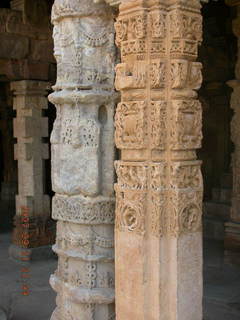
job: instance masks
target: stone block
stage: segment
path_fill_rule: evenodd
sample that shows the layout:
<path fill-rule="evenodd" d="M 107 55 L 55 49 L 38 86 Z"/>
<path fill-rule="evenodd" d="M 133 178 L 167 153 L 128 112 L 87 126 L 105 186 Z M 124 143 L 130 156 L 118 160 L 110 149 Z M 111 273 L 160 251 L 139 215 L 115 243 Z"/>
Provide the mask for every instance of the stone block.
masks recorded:
<path fill-rule="evenodd" d="M 1 42 L 0 51 L 0 58 L 5 59 L 25 59 L 27 56 L 29 52 L 29 39 L 26 37 L 9 34 L 0 34 L 0 44 Z"/>
<path fill-rule="evenodd" d="M 40 80 L 47 81 L 50 76 L 53 81 L 54 79 L 54 68 L 50 68 L 51 64 L 43 62 L 31 61 L 24 59 L 23 60 L 19 59 L 14 60 L 0 59 L 1 68 L 0 72 L 0 76 L 4 77 L 5 81 L 15 81 L 24 79 L 33 80 Z"/>
<path fill-rule="evenodd" d="M 24 62 L 23 69 L 23 78 L 26 79 L 31 79 L 38 80 L 47 81 L 49 77 L 49 64 L 50 63 L 25 60 Z"/>
<path fill-rule="evenodd" d="M 31 39 L 30 42 L 30 54 L 29 58 L 35 61 L 40 61 L 44 62 L 55 63 L 55 59 L 53 55 L 53 41 L 49 40 L 43 40 L 37 39 L 39 40 Z"/>

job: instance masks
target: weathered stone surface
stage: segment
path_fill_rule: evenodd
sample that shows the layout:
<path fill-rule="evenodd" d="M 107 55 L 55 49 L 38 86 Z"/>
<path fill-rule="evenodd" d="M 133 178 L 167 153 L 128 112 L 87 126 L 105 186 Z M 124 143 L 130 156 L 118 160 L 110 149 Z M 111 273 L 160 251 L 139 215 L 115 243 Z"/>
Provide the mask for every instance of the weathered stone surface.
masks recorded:
<path fill-rule="evenodd" d="M 52 19 L 54 26 L 54 51 L 57 62 L 57 81 L 54 87 L 55 92 L 49 96 L 49 100 L 57 107 L 57 116 L 51 136 L 52 150 L 52 186 L 56 194 L 53 200 L 53 218 L 58 220 L 57 225 L 57 237 L 54 249 L 59 257 L 58 269 L 55 274 L 51 276 L 50 283 L 57 292 L 57 307 L 52 316 L 52 320 L 76 319 L 81 320 L 104 319 L 115 319 L 114 302 L 114 245 L 113 234 L 114 212 L 114 195 L 113 191 L 114 173 L 113 163 L 114 159 L 113 118 L 116 94 L 114 92 L 114 75 L 115 57 L 113 16 L 110 8 L 103 3 L 95 4 L 88 0 L 55 0 L 52 12 Z"/>
<path fill-rule="evenodd" d="M 152 0 L 150 1 L 124 1 L 120 6 L 120 13 L 116 23 L 116 42 L 121 50 L 121 62 L 116 68 L 116 88 L 121 91 L 121 101 L 118 105 L 115 120 L 116 130 L 115 139 L 117 147 L 121 150 L 121 161 L 116 162 L 118 181 L 115 187 L 117 200 L 116 211 L 115 249 L 116 253 L 116 315 L 119 320 L 127 319 L 136 320 L 162 319 L 202 320 L 202 225 L 201 221 L 202 211 L 202 178 L 200 168 L 201 162 L 196 160 L 195 150 L 201 146 L 201 105 L 197 98 L 196 90 L 201 87 L 201 63 L 195 62 L 202 37 L 202 21 L 199 1 L 162 1 Z"/>

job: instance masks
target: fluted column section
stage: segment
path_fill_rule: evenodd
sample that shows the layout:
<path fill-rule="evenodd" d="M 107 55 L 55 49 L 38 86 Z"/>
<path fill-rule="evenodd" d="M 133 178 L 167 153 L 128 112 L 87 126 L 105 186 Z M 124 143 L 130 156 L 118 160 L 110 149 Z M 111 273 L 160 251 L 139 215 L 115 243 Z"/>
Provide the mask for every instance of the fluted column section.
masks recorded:
<path fill-rule="evenodd" d="M 114 84 L 114 76 L 115 54 L 113 16 L 110 8 L 105 4 L 87 0 L 55 0 L 52 12 L 52 19 L 54 26 L 55 55 L 57 62 L 57 81 L 54 87 L 54 93 L 49 96 L 50 101 L 56 105 L 57 115 L 51 137 L 52 149 L 52 181 L 53 189 L 56 193 L 53 199 L 52 215 L 57 221 L 57 239 L 53 250 L 59 255 L 58 270 L 51 276 L 50 283 L 57 292 L 57 307 L 52 316 L 51 320 L 107 320 L 115 318 L 114 303 L 114 246 L 113 231 L 115 202 L 113 192 L 114 170 L 113 164 L 114 156 L 113 120 L 115 101 Z"/>
<path fill-rule="evenodd" d="M 202 37 L 202 20 L 199 0 L 135 0 L 121 2 L 119 16 L 116 23 L 117 43 L 121 50 L 121 62 L 116 69 L 116 87 L 121 93 L 121 101 L 118 105 L 116 115 L 116 145 L 121 151 L 121 160 L 116 162 L 118 181 L 115 188 L 117 197 L 115 242 L 116 260 L 116 310 L 117 320 L 202 320 L 202 189 L 201 162 L 196 159 L 196 149 L 201 147 L 202 132 L 201 105 L 197 98 L 196 90 L 200 88 L 202 80 L 201 71 L 201 63 L 196 62 L 198 47 Z"/>

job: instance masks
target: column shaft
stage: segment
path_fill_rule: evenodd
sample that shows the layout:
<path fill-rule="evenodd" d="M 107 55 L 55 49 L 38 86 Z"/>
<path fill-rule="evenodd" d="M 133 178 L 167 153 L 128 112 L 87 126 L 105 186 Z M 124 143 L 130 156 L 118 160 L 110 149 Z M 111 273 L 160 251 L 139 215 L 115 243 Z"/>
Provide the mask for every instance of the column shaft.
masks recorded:
<path fill-rule="evenodd" d="M 41 138 L 48 137 L 48 119 L 42 115 L 44 109 L 48 108 L 48 101 L 46 97 L 50 84 L 46 82 L 25 80 L 11 83 L 11 89 L 14 93 L 13 106 L 16 111 L 16 117 L 14 120 L 14 135 L 17 139 L 17 143 L 15 146 L 15 158 L 18 162 L 18 194 L 16 198 L 16 210 L 15 223 L 16 227 L 13 236 L 13 243 L 20 247 L 33 248 L 48 245 L 54 243 L 55 233 L 54 225 L 50 219 L 50 201 L 49 196 L 45 194 L 44 177 L 44 160 L 49 159 L 49 145 L 43 142 Z M 28 212 L 29 220 L 27 225 L 23 225 L 22 214 L 23 210 Z M 28 233 L 28 241 L 23 242 L 23 234 Z"/>
<path fill-rule="evenodd" d="M 52 149 L 52 183 L 55 194 L 53 201 L 53 218 L 57 220 L 57 239 L 54 248 L 59 257 L 58 269 L 50 280 L 52 286 L 57 292 L 57 307 L 52 316 L 52 320 L 68 319 L 77 320 L 109 320 L 115 318 L 114 303 L 114 246 L 113 231 L 115 202 L 113 190 L 114 172 L 114 136 L 113 119 L 116 96 L 114 92 L 114 76 L 115 54 L 113 17 L 110 7 L 102 3 L 97 4 L 88 0 L 55 0 L 52 13 L 52 19 L 54 26 L 55 55 L 57 62 L 57 81 L 54 87 L 55 92 L 49 96 L 50 101 L 54 103 L 57 109 L 57 115 L 51 137 Z"/>
<path fill-rule="evenodd" d="M 196 149 L 201 146 L 202 132 L 201 106 L 197 98 L 196 90 L 201 86 L 201 63 L 195 62 L 202 35 L 202 21 L 199 1 L 175 0 L 166 1 L 154 0 L 122 1 L 118 19 L 115 25 L 117 34 L 117 43 L 121 50 L 121 62 L 116 69 L 116 88 L 121 91 L 121 101 L 118 105 L 115 119 L 116 131 L 116 145 L 121 151 L 121 160 L 116 162 L 118 181 L 115 187 L 117 200 L 115 241 L 116 261 L 116 312 L 118 320 L 202 320 L 202 237 L 201 226 L 202 204 L 202 178 L 200 168 L 200 161 L 196 160 Z"/>

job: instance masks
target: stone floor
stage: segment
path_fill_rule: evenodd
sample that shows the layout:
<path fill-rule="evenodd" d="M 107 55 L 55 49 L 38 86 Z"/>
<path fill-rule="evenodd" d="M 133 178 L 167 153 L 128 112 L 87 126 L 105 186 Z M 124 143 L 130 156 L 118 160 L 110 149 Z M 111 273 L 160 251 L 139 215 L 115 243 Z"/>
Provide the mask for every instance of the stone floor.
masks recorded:
<path fill-rule="evenodd" d="M 29 281 L 30 293 L 29 297 L 21 295 L 21 265 L 8 259 L 8 249 L 10 242 L 10 234 L 0 234 L 0 320 L 49 320 L 52 312 L 55 306 L 55 295 L 48 282 L 50 274 L 56 269 L 57 260 L 52 260 L 32 263 L 29 267 L 30 271 L 30 277 Z M 240 320 L 240 267 L 234 267 L 223 265 L 223 247 L 222 242 L 218 241 L 204 241 L 204 320 Z"/>
<path fill-rule="evenodd" d="M 27 281 L 30 289 L 30 294 L 27 296 L 22 295 L 21 284 L 22 281 L 21 276 L 21 268 L 24 266 L 11 260 L 8 257 L 8 250 L 10 242 L 10 234 L 1 234 L 0 237 L 0 307 L 2 310 L 0 311 L 0 320 L 49 320 L 51 314 L 55 307 L 55 294 L 49 284 L 49 276 L 56 269 L 57 261 L 53 259 L 53 260 L 34 262 L 27 266 L 30 271 L 30 277 Z M 2 309 L 7 315 L 7 318 L 3 318 Z"/>
<path fill-rule="evenodd" d="M 208 240 L 204 242 L 204 320 L 240 320 L 240 267 L 225 265 L 223 261 L 223 243 L 220 241 Z"/>

